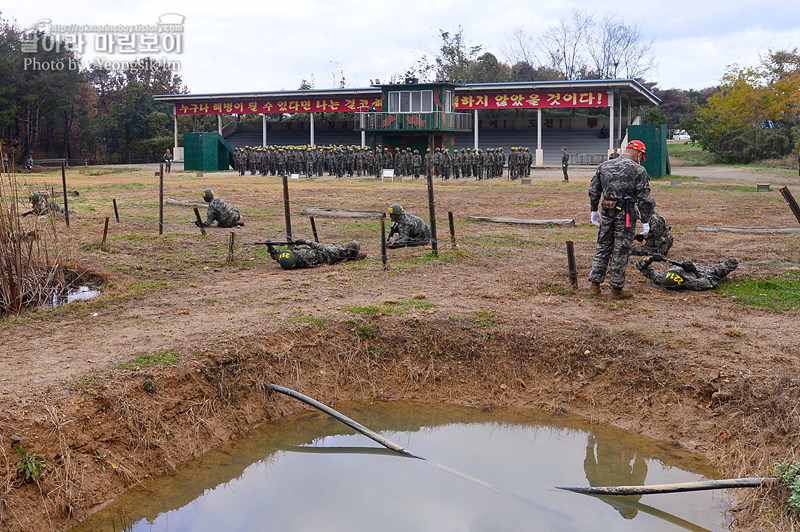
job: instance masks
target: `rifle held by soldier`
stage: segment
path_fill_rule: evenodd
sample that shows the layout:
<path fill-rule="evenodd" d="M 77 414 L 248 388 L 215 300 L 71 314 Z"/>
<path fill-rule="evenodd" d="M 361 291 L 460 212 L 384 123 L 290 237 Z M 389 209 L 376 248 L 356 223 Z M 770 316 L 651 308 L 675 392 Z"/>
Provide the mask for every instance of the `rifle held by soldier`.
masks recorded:
<path fill-rule="evenodd" d="M 248 243 L 244 243 L 241 245 L 248 246 L 256 245 L 277 246 L 294 246 L 296 243 L 296 241 L 290 239 L 285 241 L 274 241 L 270 240 L 260 241 Z"/>
<path fill-rule="evenodd" d="M 391 227 L 386 239 L 387 244 L 391 239 L 393 235 L 397 234 L 399 229 L 398 224 L 398 222 L 394 222 Z"/>

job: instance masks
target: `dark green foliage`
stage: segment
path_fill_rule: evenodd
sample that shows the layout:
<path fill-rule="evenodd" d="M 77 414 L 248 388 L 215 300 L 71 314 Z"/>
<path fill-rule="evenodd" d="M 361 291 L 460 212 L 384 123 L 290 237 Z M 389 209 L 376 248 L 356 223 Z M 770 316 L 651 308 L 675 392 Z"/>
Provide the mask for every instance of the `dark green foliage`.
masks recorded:
<path fill-rule="evenodd" d="M 37 50 L 33 52 L 22 49 L 22 40 L 33 41 L 30 32 L 0 19 L 0 138 L 12 153 L 18 165 L 29 152 L 35 159 L 58 157 L 87 158 L 96 163 L 111 162 L 158 161 L 166 148 L 173 146 L 171 106 L 153 101 L 154 94 L 188 93 L 180 78 L 172 72 L 170 65 L 148 58 L 139 59 L 119 72 L 94 65 L 84 68 L 65 42 L 56 43 L 50 35 L 41 31 L 36 34 Z"/>
<path fill-rule="evenodd" d="M 784 505 L 787 509 L 795 510 L 795 512 L 800 511 L 800 462 L 795 461 L 791 463 L 785 462 L 780 462 L 776 464 L 774 473 L 787 490 L 787 496 Z"/>
<path fill-rule="evenodd" d="M 667 123 L 667 118 L 664 112 L 660 108 L 656 107 L 647 107 L 642 113 L 642 123 L 649 125 L 656 125 L 656 126 Z"/>
<path fill-rule="evenodd" d="M 17 467 L 17 472 L 26 482 L 30 480 L 38 480 L 42 475 L 44 468 L 44 459 L 40 456 L 36 454 L 30 454 L 24 450 L 23 446 L 18 446 L 16 450 L 21 457 L 18 462 Z"/>
<path fill-rule="evenodd" d="M 788 130 L 780 129 L 746 128 L 729 132 L 721 136 L 715 151 L 722 162 L 733 163 L 748 163 L 764 159 L 776 158 L 791 153 L 793 149 L 791 135 Z"/>

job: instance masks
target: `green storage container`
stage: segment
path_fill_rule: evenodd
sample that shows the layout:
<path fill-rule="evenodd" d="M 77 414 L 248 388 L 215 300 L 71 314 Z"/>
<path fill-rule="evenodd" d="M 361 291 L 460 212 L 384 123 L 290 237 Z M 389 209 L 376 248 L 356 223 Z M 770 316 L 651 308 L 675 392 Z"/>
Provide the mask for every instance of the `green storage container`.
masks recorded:
<path fill-rule="evenodd" d="M 655 178 L 664 177 L 670 173 L 667 148 L 667 129 L 665 124 L 657 126 L 651 125 L 632 125 L 627 128 L 628 141 L 639 140 L 645 144 L 646 148 L 646 159 L 642 164 L 647 171 L 649 176 Z"/>
<path fill-rule="evenodd" d="M 233 150 L 218 132 L 207 132 L 203 133 L 193 132 L 183 134 L 184 148 L 184 171 L 226 171 L 233 165 Z"/>

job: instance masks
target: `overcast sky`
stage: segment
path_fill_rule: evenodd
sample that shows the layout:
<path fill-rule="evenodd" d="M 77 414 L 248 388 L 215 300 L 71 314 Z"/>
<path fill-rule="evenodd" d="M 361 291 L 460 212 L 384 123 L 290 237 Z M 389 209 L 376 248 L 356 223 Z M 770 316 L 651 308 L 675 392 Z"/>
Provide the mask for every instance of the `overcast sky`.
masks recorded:
<path fill-rule="evenodd" d="M 80 24 L 111 25 L 155 24 L 164 13 L 183 16 L 182 52 L 163 55 L 165 59 L 181 63 L 179 73 L 192 93 L 236 92 L 297 89 L 302 79 L 313 80 L 315 88 L 331 88 L 343 73 L 349 87 L 367 87 L 371 80 L 401 73 L 421 55 L 434 53 L 440 45 L 439 29 L 455 32 L 461 24 L 467 44 L 480 46 L 506 62 L 507 35 L 519 27 L 536 37 L 578 8 L 594 14 L 600 20 L 607 12 L 601 6 L 623 6 L 631 13 L 624 18 L 628 25 L 640 24 L 643 39 L 653 43 L 657 67 L 647 77 L 661 88 L 699 89 L 717 84 L 729 64 L 754 65 L 770 50 L 800 48 L 800 7 L 796 0 L 770 0 L 755 2 L 738 0 L 676 1 L 640 0 L 634 4 L 577 0 L 526 2 L 519 0 L 464 1 L 454 0 L 404 0 L 396 3 L 341 0 L 192 1 L 116 0 L 74 2 L 41 0 L 16 2 L 2 7 L 2 18 L 26 29 L 37 22 L 61 25 Z M 138 55 L 111 55 L 94 49 L 98 33 L 85 32 L 84 61 L 129 59 Z"/>

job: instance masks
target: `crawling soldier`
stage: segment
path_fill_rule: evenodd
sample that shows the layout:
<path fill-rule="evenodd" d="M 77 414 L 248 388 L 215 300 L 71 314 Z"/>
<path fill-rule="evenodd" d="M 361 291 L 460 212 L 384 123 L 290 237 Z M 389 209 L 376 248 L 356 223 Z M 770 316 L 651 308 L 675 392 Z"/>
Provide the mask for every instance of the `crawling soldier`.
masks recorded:
<path fill-rule="evenodd" d="M 30 214 L 38 216 L 51 213 L 51 212 L 56 213 L 65 214 L 64 208 L 59 205 L 54 201 L 50 200 L 48 201 L 47 197 L 42 193 L 34 191 L 29 194 L 29 199 L 31 203 L 31 209 Z M 75 214 L 71 210 L 69 214 Z"/>
<path fill-rule="evenodd" d="M 704 265 L 696 265 L 690 261 L 679 261 L 667 259 L 660 255 L 656 254 L 645 259 L 641 259 L 635 263 L 636 268 L 646 277 L 658 285 L 670 290 L 692 290 L 701 291 L 715 288 L 720 280 L 728 274 L 736 269 L 739 263 L 738 258 L 730 257 L 721 262 Z M 675 266 L 661 275 L 650 265 L 654 261 L 664 261 L 669 262 Z"/>
<path fill-rule="evenodd" d="M 227 228 L 239 226 L 244 226 L 238 207 L 229 207 L 225 201 L 221 197 L 215 196 L 212 189 L 208 188 L 203 190 L 202 195 L 203 199 L 208 203 L 206 220 L 202 224 L 203 227 L 211 226 L 215 221 L 218 222 L 218 227 L 223 228 Z M 199 223 L 195 222 L 196 226 Z"/>
<path fill-rule="evenodd" d="M 276 260 L 283 269 L 312 268 L 322 264 L 332 265 L 345 260 L 361 260 L 367 257 L 366 253 L 360 251 L 360 242 L 353 241 L 342 244 L 320 244 L 311 240 L 301 238 L 294 240 L 295 247 L 283 252 L 270 243 L 266 245 L 272 259 Z"/>
<path fill-rule="evenodd" d="M 643 256 L 658 255 L 666 256 L 673 244 L 674 238 L 671 232 L 671 228 L 666 222 L 663 216 L 654 211 L 649 218 L 650 229 L 647 234 L 637 234 L 634 239 L 643 244 L 639 245 L 633 245 L 631 249 L 631 255 Z"/>
<path fill-rule="evenodd" d="M 429 226 L 420 218 L 412 214 L 404 212 L 403 207 L 399 204 L 393 204 L 389 206 L 388 211 L 393 224 L 387 237 L 387 248 L 395 248 L 413 246 L 423 246 L 429 244 L 431 236 L 431 231 Z M 398 235 L 393 241 L 391 239 L 393 235 Z"/>

